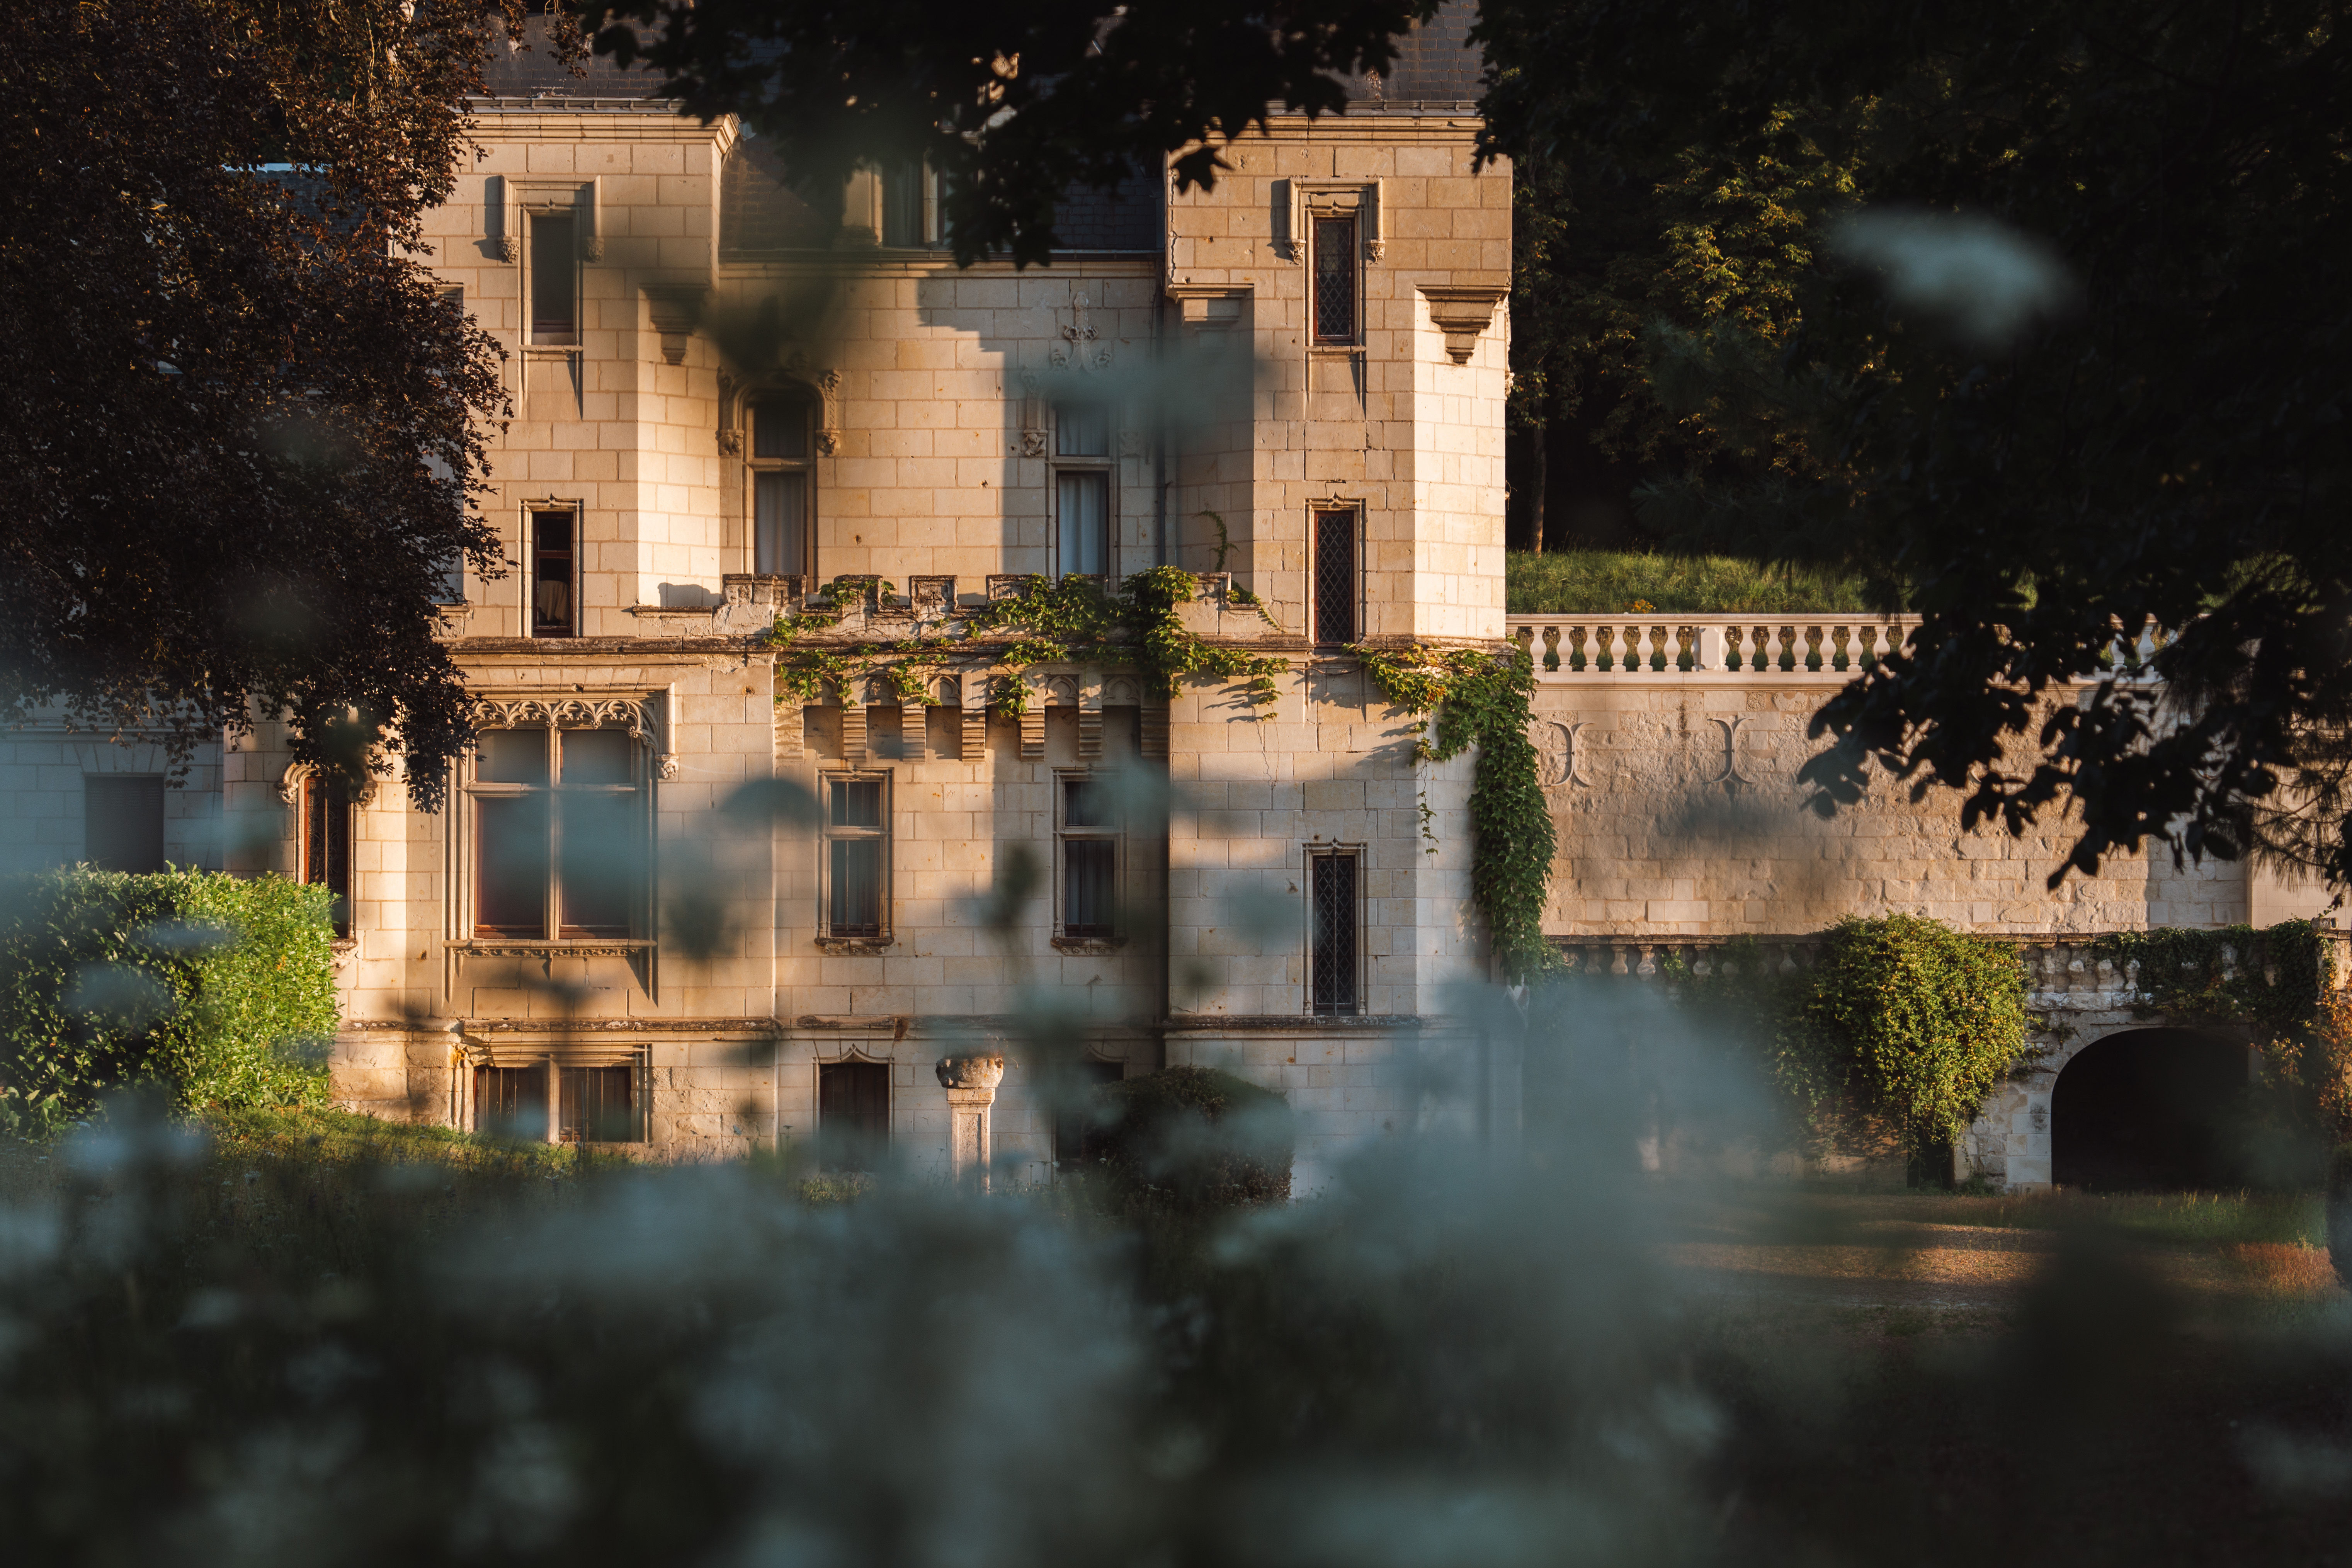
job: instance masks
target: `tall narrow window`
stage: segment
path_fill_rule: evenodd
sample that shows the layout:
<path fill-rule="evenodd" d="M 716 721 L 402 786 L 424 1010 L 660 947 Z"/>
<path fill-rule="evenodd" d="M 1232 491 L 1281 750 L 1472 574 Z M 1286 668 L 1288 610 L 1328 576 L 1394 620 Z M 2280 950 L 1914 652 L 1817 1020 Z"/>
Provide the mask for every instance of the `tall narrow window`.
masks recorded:
<path fill-rule="evenodd" d="M 1313 225 L 1313 308 L 1314 339 L 1318 343 L 1349 343 L 1357 341 L 1358 324 L 1356 221 L 1352 216 L 1315 218 Z"/>
<path fill-rule="evenodd" d="M 577 636 L 577 513 L 569 510 L 531 512 L 529 519 L 531 569 L 530 597 L 530 635 L 536 637 L 566 637 Z"/>
<path fill-rule="evenodd" d="M 812 405 L 805 398 L 782 397 L 760 401 L 751 407 L 751 455 L 750 459 L 754 572 L 766 574 L 803 574 L 814 571 L 809 560 Z"/>
<path fill-rule="evenodd" d="M 639 922 L 646 869 L 643 852 L 645 800 L 634 738 L 623 730 L 484 730 L 469 789 L 475 814 L 475 930 L 478 936 L 576 940 L 632 937 Z"/>
<path fill-rule="evenodd" d="M 837 1169 L 872 1170 L 880 1164 L 887 1153 L 890 1129 L 890 1096 L 889 1066 L 884 1063 L 840 1062 L 819 1065 L 818 1100 L 819 1131 L 829 1164 Z"/>
<path fill-rule="evenodd" d="M 1359 854 L 1355 849 L 1317 849 L 1309 850 L 1310 1011 L 1318 1016 L 1353 1015 L 1360 1010 L 1358 967 Z"/>
<path fill-rule="evenodd" d="M 531 213 L 530 219 L 530 342 L 534 345 L 568 346 L 579 343 L 577 272 L 574 216 L 567 212 Z"/>
<path fill-rule="evenodd" d="M 1358 641 L 1356 541 L 1357 513 L 1352 510 L 1323 510 L 1313 513 L 1313 580 L 1315 639 L 1318 646 L 1339 647 Z"/>
<path fill-rule="evenodd" d="M 301 785 L 300 877 L 305 883 L 326 887 L 333 897 L 333 927 L 338 938 L 351 934 L 351 861 L 352 806 L 348 787 L 342 779 L 313 773 L 304 776 Z"/>
<path fill-rule="evenodd" d="M 834 938 L 880 939 L 887 936 L 889 851 L 887 775 L 837 775 L 827 777 L 824 826 L 824 934 Z"/>
<path fill-rule="evenodd" d="M 926 244 L 926 171 L 919 159 L 892 164 L 881 173 L 883 205 L 881 244 L 896 247 L 916 247 Z"/>
<path fill-rule="evenodd" d="M 1055 506 L 1056 554 L 1054 568 L 1055 575 L 1102 575 L 1110 573 L 1111 488 L 1109 410 L 1100 405 L 1062 404 L 1055 405 Z"/>
<path fill-rule="evenodd" d="M 91 774 L 84 778 L 85 834 L 84 860 L 100 869 L 132 873 L 160 872 L 166 868 L 164 843 L 165 781 L 161 775 Z"/>
<path fill-rule="evenodd" d="M 1107 789 L 1103 782 L 1085 776 L 1062 775 L 1057 781 L 1060 788 L 1060 936 L 1070 941 L 1110 941 L 1116 937 L 1119 833 Z"/>

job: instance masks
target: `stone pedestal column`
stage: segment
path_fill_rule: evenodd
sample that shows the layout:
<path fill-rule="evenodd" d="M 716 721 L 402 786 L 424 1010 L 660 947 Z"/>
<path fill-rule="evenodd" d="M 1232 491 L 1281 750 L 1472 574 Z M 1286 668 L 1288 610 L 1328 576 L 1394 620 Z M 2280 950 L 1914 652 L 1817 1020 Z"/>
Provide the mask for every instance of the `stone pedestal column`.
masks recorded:
<path fill-rule="evenodd" d="M 949 1153 L 950 1173 L 958 1181 L 975 1178 L 984 1190 L 988 1184 L 991 1157 L 990 1120 L 994 1095 L 1005 1070 L 1004 1058 L 999 1054 L 984 1053 L 941 1058 L 936 1065 L 936 1074 L 946 1094 L 950 1111 Z"/>

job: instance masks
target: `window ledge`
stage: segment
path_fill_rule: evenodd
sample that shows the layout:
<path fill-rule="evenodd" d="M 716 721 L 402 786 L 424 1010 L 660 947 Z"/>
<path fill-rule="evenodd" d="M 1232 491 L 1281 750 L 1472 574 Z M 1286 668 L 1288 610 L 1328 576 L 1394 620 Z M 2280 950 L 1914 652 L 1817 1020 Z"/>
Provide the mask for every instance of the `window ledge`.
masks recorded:
<path fill-rule="evenodd" d="M 1118 952 L 1127 946 L 1127 939 L 1123 937 L 1107 939 L 1056 936 L 1051 939 L 1052 947 L 1067 953 L 1079 954 L 1108 954 Z"/>
<path fill-rule="evenodd" d="M 814 939 L 814 944 L 820 951 L 837 955 L 862 956 L 880 955 L 895 944 L 895 938 L 844 938 L 819 936 Z"/>
<path fill-rule="evenodd" d="M 650 939 L 580 938 L 557 940 L 482 937 L 445 941 L 444 949 L 469 956 L 525 958 L 614 956 L 631 957 L 653 950 L 657 944 Z"/>

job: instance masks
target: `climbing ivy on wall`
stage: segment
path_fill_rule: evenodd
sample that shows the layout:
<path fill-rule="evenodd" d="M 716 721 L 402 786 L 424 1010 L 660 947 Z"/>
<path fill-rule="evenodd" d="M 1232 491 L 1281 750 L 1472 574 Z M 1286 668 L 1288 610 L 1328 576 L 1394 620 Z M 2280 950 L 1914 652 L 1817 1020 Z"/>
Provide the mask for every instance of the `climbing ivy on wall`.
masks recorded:
<path fill-rule="evenodd" d="M 1488 921 L 1496 964 L 1505 979 L 1516 984 L 1555 965 L 1558 954 L 1542 938 L 1540 919 L 1556 849 L 1555 828 L 1540 784 L 1536 751 L 1527 733 L 1534 689 L 1532 659 L 1521 649 L 1498 654 L 1477 649 L 1433 650 L 1415 646 L 1400 648 L 1350 647 L 1389 702 L 1411 714 L 1434 714 L 1434 723 L 1416 744 L 1414 755 L 1420 761 L 1443 762 L 1476 747 L 1469 809 L 1473 827 L 1472 890 L 1474 900 Z"/>
<path fill-rule="evenodd" d="M 2246 925 L 2200 930 L 2168 928 L 2104 936 L 2095 945 L 2095 954 L 2122 967 L 2136 963 L 2140 1015 L 2182 1025 L 2237 1025 L 2250 1027 L 2263 1058 L 2271 1110 L 2284 1125 L 2277 1131 L 2313 1136 L 2332 1146 L 2352 1141 L 2352 1005 L 2337 992 L 2333 948 L 2312 921 L 2291 921 L 2261 930 Z"/>
<path fill-rule="evenodd" d="M 1092 578 L 1029 576 L 1013 594 L 964 612 L 946 629 L 919 638 L 864 641 L 835 647 L 804 646 L 803 637 L 836 627 L 843 613 L 838 605 L 779 618 L 768 639 L 778 651 L 777 700 L 815 701 L 828 682 L 837 686 L 879 666 L 902 702 L 931 704 L 929 676 L 952 662 L 975 661 L 1013 672 L 1001 677 L 987 701 L 1000 711 L 1018 715 L 1027 710 L 1028 691 L 1016 672 L 1039 663 L 1101 662 L 1136 669 L 1145 678 L 1152 696 L 1166 700 L 1189 677 L 1243 680 L 1253 705 L 1272 702 L 1278 690 L 1272 677 L 1291 668 L 1286 659 L 1208 642 L 1185 628 L 1177 607 L 1196 598 L 1197 578 L 1176 567 L 1155 567 L 1130 576 L 1108 594 Z M 876 591 L 890 595 L 893 585 L 881 582 Z"/>
<path fill-rule="evenodd" d="M 1752 941 L 1727 945 L 1705 977 L 1677 971 L 1683 994 L 1733 1038 L 1752 1047 L 1801 1136 L 1816 1152 L 1864 1150 L 1891 1142 L 1923 1164 L 1964 1135 L 1992 1088 L 2029 1053 L 2025 971 L 2013 946 L 1998 939 L 1976 936 L 1919 916 L 1895 915 L 1875 920 L 1849 918 L 1823 934 L 1823 951 L 1812 969 L 1784 973 L 1770 965 Z"/>

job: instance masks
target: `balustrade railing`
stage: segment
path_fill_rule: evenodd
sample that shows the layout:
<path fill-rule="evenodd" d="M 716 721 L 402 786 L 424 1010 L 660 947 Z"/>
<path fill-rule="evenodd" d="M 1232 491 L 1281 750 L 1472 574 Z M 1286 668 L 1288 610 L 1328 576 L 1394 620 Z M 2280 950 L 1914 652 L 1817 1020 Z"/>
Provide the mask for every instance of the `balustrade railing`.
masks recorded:
<path fill-rule="evenodd" d="M 1858 671 L 1900 645 L 1917 624 L 1916 617 L 1792 616 L 1713 615 L 1587 616 L 1507 616 L 1507 635 L 1530 650 L 1538 670 L 1546 673 L 1624 676 L 1705 671 L 1793 676 Z"/>
<path fill-rule="evenodd" d="M 1701 976 L 1738 970 L 1741 964 L 1759 964 L 1773 973 L 1794 973 L 1813 968 L 1826 947 L 1820 936 L 1768 936 L 1742 944 L 1736 954 L 1724 951 L 1740 939 L 1717 936 L 1649 938 L 1617 935 L 1568 935 L 1549 937 L 1570 973 L 1647 979 L 1672 978 L 1677 972 Z M 2016 936 L 2009 939 L 2027 968 L 2029 991 L 2040 996 L 2141 994 L 2138 962 L 2119 962 L 2097 953 L 2097 934 Z M 2327 930 L 2320 934 L 2335 952 L 2331 973 L 2346 976 L 2352 953 L 2352 932 Z M 2221 955 L 2225 977 L 2249 958 L 2225 943 Z"/>
<path fill-rule="evenodd" d="M 1888 618 L 1851 616 L 1779 616 L 1717 614 L 1585 616 L 1507 615 L 1507 635 L 1530 652 L 1539 675 L 1633 678 L 1712 672 L 1791 679 L 1856 674 L 1906 643 L 1921 621 L 1916 615 Z M 2169 634 L 2153 628 L 2129 638 L 2118 630 L 2115 643 L 2099 656 L 2103 668 L 2125 674 L 2141 668 L 2169 640 Z"/>

